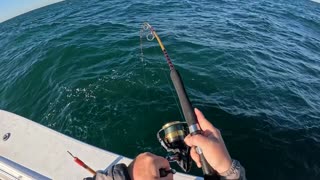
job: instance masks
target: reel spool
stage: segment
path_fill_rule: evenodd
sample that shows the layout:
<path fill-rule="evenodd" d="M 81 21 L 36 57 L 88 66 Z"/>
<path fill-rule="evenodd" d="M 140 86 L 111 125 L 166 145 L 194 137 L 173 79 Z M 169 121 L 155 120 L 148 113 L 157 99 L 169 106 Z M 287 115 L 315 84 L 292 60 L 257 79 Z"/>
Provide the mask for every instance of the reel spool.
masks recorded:
<path fill-rule="evenodd" d="M 188 126 L 186 122 L 174 121 L 172 122 L 167 123 L 158 131 L 157 136 L 158 140 L 165 149 L 170 154 L 166 157 L 169 162 L 177 162 L 180 167 L 186 172 L 190 170 L 192 162 L 191 160 L 190 153 L 190 147 L 188 146 L 184 143 L 184 139 L 189 133 L 189 131 Z"/>

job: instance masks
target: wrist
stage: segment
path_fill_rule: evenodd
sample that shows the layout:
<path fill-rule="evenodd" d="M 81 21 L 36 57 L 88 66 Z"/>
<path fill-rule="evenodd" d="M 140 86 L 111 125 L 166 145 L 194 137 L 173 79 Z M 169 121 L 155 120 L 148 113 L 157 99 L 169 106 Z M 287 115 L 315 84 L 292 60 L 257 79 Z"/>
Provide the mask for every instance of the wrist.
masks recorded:
<path fill-rule="evenodd" d="M 227 158 L 227 159 L 223 161 L 220 163 L 219 164 L 215 169 L 219 174 L 223 173 L 229 170 L 232 166 L 233 161 L 232 160 L 231 158 Z"/>
<path fill-rule="evenodd" d="M 232 160 L 232 161 L 231 165 L 229 169 L 221 173 L 219 173 L 221 177 L 227 177 L 225 178 L 229 179 L 229 177 L 235 177 L 237 179 L 239 175 L 240 169 L 240 163 L 236 160 Z"/>
<path fill-rule="evenodd" d="M 131 180 L 131 177 L 128 170 L 129 170 L 127 166 L 125 164 L 121 163 L 119 164 L 117 164 L 106 170 L 106 172 L 104 174 L 111 176 L 114 180 L 116 177 L 127 180 Z M 98 177 L 97 179 L 99 179 Z"/>

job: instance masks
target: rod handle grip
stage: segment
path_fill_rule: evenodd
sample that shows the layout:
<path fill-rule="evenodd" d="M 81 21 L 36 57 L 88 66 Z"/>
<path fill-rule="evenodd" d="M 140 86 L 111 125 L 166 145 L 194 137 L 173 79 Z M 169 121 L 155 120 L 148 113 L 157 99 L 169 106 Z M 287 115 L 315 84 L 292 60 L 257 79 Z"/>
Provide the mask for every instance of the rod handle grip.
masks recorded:
<path fill-rule="evenodd" d="M 220 180 L 220 176 L 218 174 L 209 164 L 205 158 L 203 153 L 201 153 L 200 155 L 199 153 L 202 170 L 205 178 L 205 180 L 209 179 L 207 180 Z"/>
<path fill-rule="evenodd" d="M 173 68 L 170 72 L 170 76 L 178 96 L 180 103 L 184 116 L 185 119 L 189 127 L 193 125 L 198 124 L 198 121 L 193 109 L 192 105 L 187 94 L 182 80 L 180 75 L 178 71 L 174 69 Z M 214 179 L 212 180 L 218 179 L 220 178 L 218 174 L 208 163 L 203 154 L 201 149 L 198 146 L 197 148 L 199 152 L 197 153 L 200 155 L 200 159 L 204 176 L 207 177 L 211 177 L 208 179 Z M 191 132 L 191 135 L 200 134 L 201 134 L 201 129 L 199 129 L 194 132 Z"/>
<path fill-rule="evenodd" d="M 185 119 L 188 125 L 189 126 L 197 123 L 197 119 L 193 108 L 185 89 L 183 82 L 180 75 L 178 71 L 174 69 L 170 71 L 170 76 L 176 91 L 183 113 Z"/>

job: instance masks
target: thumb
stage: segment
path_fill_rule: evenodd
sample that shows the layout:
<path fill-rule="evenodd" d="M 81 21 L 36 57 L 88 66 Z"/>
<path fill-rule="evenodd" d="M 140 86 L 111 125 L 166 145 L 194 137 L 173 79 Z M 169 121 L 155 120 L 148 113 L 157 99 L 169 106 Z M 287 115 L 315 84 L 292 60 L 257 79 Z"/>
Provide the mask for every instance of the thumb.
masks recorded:
<path fill-rule="evenodd" d="M 200 148 L 208 146 L 211 142 L 208 138 L 199 134 L 195 135 L 192 135 L 194 136 L 189 135 L 184 139 L 185 143 L 189 146 L 191 147 L 194 146 L 199 146 Z"/>
<path fill-rule="evenodd" d="M 203 114 L 199 109 L 195 108 L 194 111 L 196 115 L 198 122 L 200 126 L 203 131 L 213 131 L 215 129 L 213 125 L 207 120 Z"/>

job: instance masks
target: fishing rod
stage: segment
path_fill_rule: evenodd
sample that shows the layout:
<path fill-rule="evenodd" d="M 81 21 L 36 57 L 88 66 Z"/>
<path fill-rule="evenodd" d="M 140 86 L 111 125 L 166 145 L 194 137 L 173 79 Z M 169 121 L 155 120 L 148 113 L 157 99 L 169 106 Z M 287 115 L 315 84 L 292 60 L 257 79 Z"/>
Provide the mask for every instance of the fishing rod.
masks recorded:
<path fill-rule="evenodd" d="M 189 133 L 192 135 L 202 134 L 202 131 L 198 123 L 198 121 L 191 103 L 186 92 L 182 79 L 179 73 L 175 68 L 161 40 L 157 34 L 155 30 L 149 23 L 145 22 L 143 26 L 144 31 L 148 29 L 152 32 L 147 37 L 148 40 L 153 40 L 154 36 L 158 42 L 166 60 L 170 70 L 170 77 L 175 88 L 183 113 L 186 123 L 181 122 L 177 121 L 165 124 L 162 128 L 157 134 L 158 139 L 163 147 L 169 152 L 175 153 L 173 154 L 175 155 L 167 157 L 169 161 L 176 161 L 184 171 L 189 171 L 191 167 L 190 149 L 184 142 L 185 136 Z M 205 177 L 212 179 L 219 179 L 218 173 L 210 166 L 208 162 L 205 158 L 203 152 L 200 147 L 196 147 L 196 150 L 200 157 L 201 164 L 203 173 Z"/>
<path fill-rule="evenodd" d="M 75 163 L 77 163 L 77 164 L 85 169 L 91 173 L 91 174 L 96 175 L 96 173 L 92 168 L 87 165 L 81 160 L 77 157 L 74 156 L 71 152 L 67 151 L 69 155 L 73 157 Z"/>

